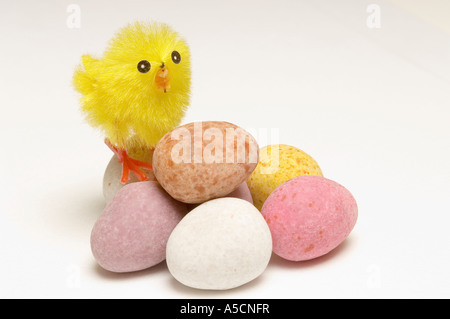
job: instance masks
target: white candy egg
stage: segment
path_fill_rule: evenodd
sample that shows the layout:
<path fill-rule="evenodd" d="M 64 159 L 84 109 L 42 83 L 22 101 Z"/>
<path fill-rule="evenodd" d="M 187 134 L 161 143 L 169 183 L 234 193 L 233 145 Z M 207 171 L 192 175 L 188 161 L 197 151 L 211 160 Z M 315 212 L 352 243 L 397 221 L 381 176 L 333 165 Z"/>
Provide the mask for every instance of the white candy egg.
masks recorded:
<path fill-rule="evenodd" d="M 224 290 L 240 286 L 251 281 L 261 275 L 268 265 L 272 251 L 272 240 L 270 231 L 266 222 L 258 210 L 250 202 L 240 199 L 227 197 L 212 200 L 202 204 L 187 214 L 175 228 L 169 238 L 166 250 L 167 265 L 172 275 L 180 282 L 187 286 L 200 289 Z"/>

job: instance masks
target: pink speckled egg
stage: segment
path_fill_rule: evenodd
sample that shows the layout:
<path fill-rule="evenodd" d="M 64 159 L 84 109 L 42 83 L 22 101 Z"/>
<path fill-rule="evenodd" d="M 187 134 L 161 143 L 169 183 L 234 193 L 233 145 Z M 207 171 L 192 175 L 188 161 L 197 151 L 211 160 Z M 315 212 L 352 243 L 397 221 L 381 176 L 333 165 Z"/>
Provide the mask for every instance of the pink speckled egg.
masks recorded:
<path fill-rule="evenodd" d="M 150 181 L 129 184 L 120 189 L 114 197 L 108 204 L 94 225 L 91 235 L 91 250 L 98 264 L 105 269 L 114 272 L 132 272 L 152 267 L 165 259 L 166 245 L 171 232 L 188 211 L 186 205 L 175 200 L 168 195 L 157 182 Z"/>
<path fill-rule="evenodd" d="M 312 259 L 326 254 L 335 248 L 347 238 L 356 223 L 358 215 L 357 203 L 351 193 L 343 186 L 331 180 L 317 176 L 300 176 L 285 182 L 273 191 L 264 204 L 261 212 L 269 226 L 273 240 L 273 251 L 282 258 L 293 261 L 302 261 Z"/>

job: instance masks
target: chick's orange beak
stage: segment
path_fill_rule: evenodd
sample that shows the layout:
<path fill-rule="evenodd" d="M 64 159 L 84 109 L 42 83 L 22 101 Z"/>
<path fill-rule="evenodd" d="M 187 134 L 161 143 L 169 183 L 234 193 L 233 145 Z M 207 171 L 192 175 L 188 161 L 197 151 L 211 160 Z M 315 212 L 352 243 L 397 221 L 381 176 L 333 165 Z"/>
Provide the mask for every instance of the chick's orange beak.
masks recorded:
<path fill-rule="evenodd" d="M 157 89 L 165 93 L 170 89 L 170 77 L 168 69 L 163 64 L 161 68 L 157 71 L 155 78 L 155 84 Z"/>

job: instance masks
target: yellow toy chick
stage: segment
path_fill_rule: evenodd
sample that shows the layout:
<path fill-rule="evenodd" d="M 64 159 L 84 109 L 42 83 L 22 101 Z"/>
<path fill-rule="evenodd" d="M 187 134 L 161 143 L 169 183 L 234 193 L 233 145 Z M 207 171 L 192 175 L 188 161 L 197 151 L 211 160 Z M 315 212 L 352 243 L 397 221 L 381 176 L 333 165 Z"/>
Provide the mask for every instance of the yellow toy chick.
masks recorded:
<path fill-rule="evenodd" d="M 75 70 L 73 81 L 76 90 L 82 94 L 81 103 L 88 122 L 93 126 L 101 129 L 106 136 L 105 142 L 118 157 L 122 165 L 121 183 L 127 183 L 130 170 L 142 181 L 148 178 L 141 168 L 151 169 L 152 165 L 132 158 L 126 152 L 134 148 L 152 149 L 167 132 L 178 126 L 189 104 L 190 96 L 191 72 L 189 47 L 184 39 L 168 25 L 160 23 L 142 23 L 138 22 L 122 28 L 111 41 L 101 60 L 87 55 L 82 56 L 82 64 Z"/>

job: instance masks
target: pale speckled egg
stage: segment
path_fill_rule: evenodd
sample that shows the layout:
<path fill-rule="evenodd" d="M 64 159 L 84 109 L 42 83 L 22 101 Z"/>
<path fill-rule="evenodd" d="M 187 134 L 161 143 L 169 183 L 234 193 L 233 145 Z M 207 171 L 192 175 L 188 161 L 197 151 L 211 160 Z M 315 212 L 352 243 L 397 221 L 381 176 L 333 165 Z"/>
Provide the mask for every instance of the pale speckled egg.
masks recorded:
<path fill-rule="evenodd" d="M 282 258 L 293 261 L 301 261 L 311 259 L 325 255 L 343 242 L 355 226 L 358 216 L 357 204 L 351 193 L 343 186 L 331 180 L 317 176 L 300 176 L 287 181 L 277 188 L 266 200 L 261 212 L 270 228 L 273 240 L 273 251 Z"/>
<path fill-rule="evenodd" d="M 187 212 L 186 204 L 178 202 L 169 196 L 156 181 L 146 181 L 129 184 L 120 189 L 116 195 L 108 204 L 96 222 L 91 233 L 91 250 L 98 264 L 105 269 L 114 272 L 132 272 L 152 267 L 165 259 L 167 241 L 172 231 Z"/>
<path fill-rule="evenodd" d="M 119 161 L 116 155 L 113 155 L 106 168 L 103 179 L 103 195 L 105 199 L 106 203 L 108 203 L 122 187 L 128 184 L 137 182 L 141 181 L 132 173 L 130 173 L 130 179 L 126 184 L 122 184 L 120 180 L 122 173 L 122 165 Z M 144 149 L 136 149 L 128 151 L 131 158 L 150 163 L 152 162 L 153 151 Z M 147 176 L 149 181 L 157 181 L 152 170 L 142 169 Z"/>
<path fill-rule="evenodd" d="M 261 275 L 268 265 L 272 251 L 272 243 L 270 231 L 260 212 L 251 204 L 247 201 L 235 198 L 219 198 L 203 203 L 186 215 L 173 231 L 167 244 L 167 256 L 166 261 L 170 272 L 176 280 L 187 286 L 200 289 L 225 290 L 240 286 L 251 281 Z"/>
<path fill-rule="evenodd" d="M 193 204 L 201 203 L 214 198 L 219 198 L 227 195 L 235 190 L 245 181 L 255 168 L 258 162 L 259 147 L 254 137 L 240 127 L 227 122 L 208 121 L 191 123 L 181 126 L 168 133 L 160 140 L 155 149 L 153 159 L 153 169 L 156 179 L 171 196 L 180 201 Z"/>
<path fill-rule="evenodd" d="M 253 200 L 255 206 L 260 210 L 268 196 L 279 186 L 283 183 L 295 177 L 306 175 L 323 176 L 322 172 L 317 162 L 309 155 L 299 149 L 288 145 L 281 144 L 277 145 L 271 145 L 261 148 L 259 156 L 259 162 L 257 166 L 250 176 L 247 181 Z"/>

